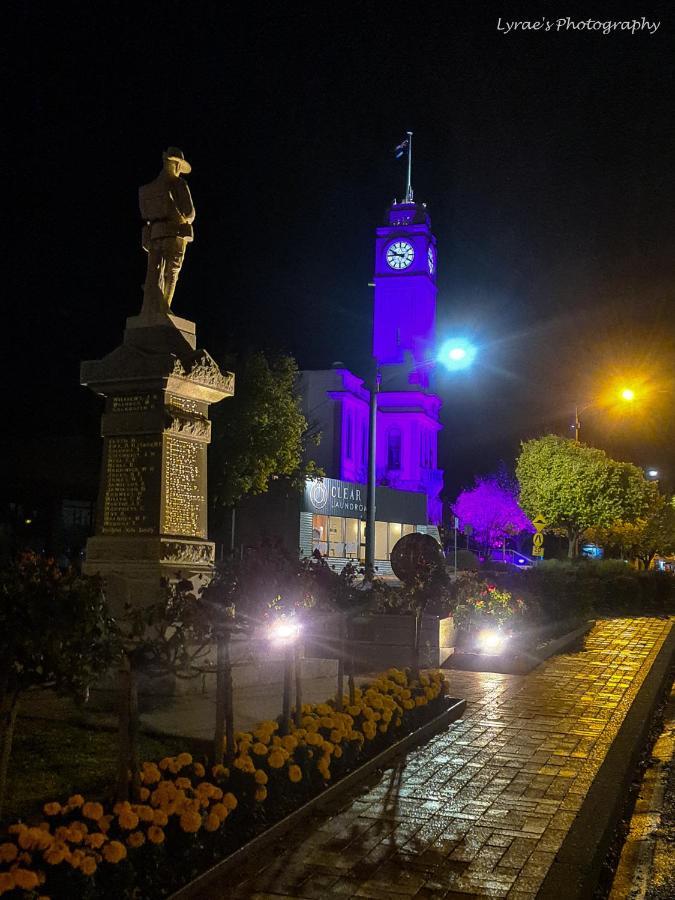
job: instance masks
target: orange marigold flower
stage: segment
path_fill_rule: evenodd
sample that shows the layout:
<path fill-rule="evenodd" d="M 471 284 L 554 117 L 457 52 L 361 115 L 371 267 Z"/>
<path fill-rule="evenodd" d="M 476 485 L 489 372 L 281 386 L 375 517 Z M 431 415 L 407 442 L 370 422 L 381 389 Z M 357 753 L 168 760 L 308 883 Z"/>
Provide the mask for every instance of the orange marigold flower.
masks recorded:
<path fill-rule="evenodd" d="M 96 872 L 97 868 L 96 859 L 92 856 L 86 856 L 82 862 L 80 866 L 80 870 L 84 875 L 88 876 L 92 876 Z"/>
<path fill-rule="evenodd" d="M 102 845 L 106 842 L 107 838 L 105 834 L 101 833 L 93 833 L 85 837 L 85 844 L 89 847 L 93 849 L 100 849 Z"/>
<path fill-rule="evenodd" d="M 205 777 L 206 772 L 204 766 L 200 763 L 194 763 L 193 770 L 196 776 L 201 778 Z"/>
<path fill-rule="evenodd" d="M 127 841 L 128 846 L 133 848 L 137 848 L 141 846 L 145 843 L 145 836 L 142 831 L 134 831 L 128 836 Z"/>
<path fill-rule="evenodd" d="M 226 806 L 222 803 L 215 803 L 211 809 L 210 814 L 217 815 L 221 823 L 226 819 L 229 814 L 229 811 Z"/>
<path fill-rule="evenodd" d="M 139 796 L 141 800 L 142 801 L 146 801 L 149 799 L 150 795 L 150 791 L 147 787 L 142 787 L 139 792 Z"/>
<path fill-rule="evenodd" d="M 285 759 L 283 754 L 278 749 L 274 749 L 268 756 L 268 763 L 271 767 L 276 769 L 280 768 L 284 765 Z"/>
<path fill-rule="evenodd" d="M 167 825 L 168 821 L 168 816 L 165 810 L 161 809 L 156 809 L 153 813 L 153 819 L 154 825 L 162 827 Z"/>
<path fill-rule="evenodd" d="M 74 794 L 67 800 L 67 805 L 73 808 L 77 808 L 83 805 L 84 801 L 84 797 L 79 794 Z"/>
<path fill-rule="evenodd" d="M 84 804 L 82 808 L 82 815 L 85 817 L 96 821 L 102 817 L 104 813 L 103 807 L 100 803 L 91 801 Z"/>
<path fill-rule="evenodd" d="M 16 845 L 10 842 L 7 842 L 0 844 L 0 862 L 12 862 L 16 859 L 18 852 Z"/>
<path fill-rule="evenodd" d="M 67 846 L 62 842 L 56 842 L 43 853 L 43 857 L 49 865 L 58 865 L 70 856 L 70 852 Z"/>
<path fill-rule="evenodd" d="M 261 786 L 256 789 L 255 794 L 255 800 L 258 802 L 263 802 L 267 797 L 267 787 Z"/>
<path fill-rule="evenodd" d="M 264 743 L 260 742 L 256 742 L 251 749 L 254 754 L 261 756 L 265 756 L 268 751 L 268 747 Z"/>
<path fill-rule="evenodd" d="M 181 815 L 180 820 L 180 825 L 183 831 L 189 833 L 194 833 L 198 831 L 202 824 L 202 818 L 198 813 L 188 810 Z"/>
<path fill-rule="evenodd" d="M 219 816 L 212 812 L 208 814 L 206 818 L 204 823 L 204 827 L 207 832 L 213 832 L 217 830 L 220 826 L 221 822 Z"/>
<path fill-rule="evenodd" d="M 333 752 L 333 756 L 337 759 L 337 758 L 341 758 L 343 754 L 343 752 L 340 746 L 336 746 Z"/>
<path fill-rule="evenodd" d="M 183 752 L 178 755 L 175 760 L 176 765 L 180 768 L 188 766 L 192 764 L 193 760 L 192 755 L 186 752 Z"/>
<path fill-rule="evenodd" d="M 15 886 L 15 881 L 13 872 L 4 872 L 0 874 L 0 894 L 13 890 Z"/>
<path fill-rule="evenodd" d="M 12 871 L 14 878 L 15 886 L 27 890 L 31 890 L 37 887 L 39 883 L 38 875 L 32 870 L 21 868 L 17 868 Z"/>
<path fill-rule="evenodd" d="M 268 776 L 263 770 L 259 769 L 255 773 L 254 779 L 258 785 L 266 785 L 268 782 Z"/>
<path fill-rule="evenodd" d="M 300 767 L 295 764 L 289 765 L 288 774 L 289 778 L 291 782 L 296 783 L 300 782 L 302 779 L 302 771 Z"/>
<path fill-rule="evenodd" d="M 60 803 L 56 802 L 51 802 L 44 804 L 43 809 L 45 815 L 50 816 L 56 816 L 62 812 L 62 808 Z"/>
<path fill-rule="evenodd" d="M 136 828 L 140 819 L 137 814 L 130 810 L 125 809 L 119 813 L 118 820 L 120 827 L 126 830 L 132 830 Z"/>
<path fill-rule="evenodd" d="M 230 774 L 229 769 L 221 764 L 216 764 L 218 765 L 213 766 L 211 771 L 214 777 L 219 778 L 217 777 L 228 778 Z"/>
<path fill-rule="evenodd" d="M 111 841 L 104 846 L 102 853 L 105 861 L 115 864 L 126 858 L 127 852 L 124 844 L 118 841 Z"/>
<path fill-rule="evenodd" d="M 105 815 L 99 819 L 97 824 L 100 831 L 106 833 L 109 829 L 112 822 L 115 816 L 109 815 Z"/>
<path fill-rule="evenodd" d="M 186 777 L 180 777 L 175 780 L 176 787 L 181 790 L 186 790 L 192 788 L 192 783 L 190 779 Z"/>
<path fill-rule="evenodd" d="M 148 840 L 152 843 L 158 845 L 163 843 L 165 839 L 165 835 L 163 829 L 157 825 L 153 825 L 149 827 L 147 834 Z"/>
<path fill-rule="evenodd" d="M 236 796 L 230 792 L 224 794 L 222 802 L 228 810 L 232 811 L 237 808 L 238 802 Z"/>
<path fill-rule="evenodd" d="M 151 806 L 141 804 L 135 807 L 135 811 L 141 821 L 146 822 L 154 822 L 154 812 L 155 812 Z"/>

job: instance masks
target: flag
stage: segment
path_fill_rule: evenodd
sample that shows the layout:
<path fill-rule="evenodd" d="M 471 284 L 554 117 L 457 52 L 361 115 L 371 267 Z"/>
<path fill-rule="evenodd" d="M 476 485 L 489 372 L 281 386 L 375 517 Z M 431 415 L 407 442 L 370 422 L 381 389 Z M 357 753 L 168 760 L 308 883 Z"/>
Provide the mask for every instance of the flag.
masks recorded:
<path fill-rule="evenodd" d="M 405 153 L 408 148 L 409 143 L 409 139 L 407 138 L 395 148 L 394 152 L 397 159 L 401 158 Z"/>

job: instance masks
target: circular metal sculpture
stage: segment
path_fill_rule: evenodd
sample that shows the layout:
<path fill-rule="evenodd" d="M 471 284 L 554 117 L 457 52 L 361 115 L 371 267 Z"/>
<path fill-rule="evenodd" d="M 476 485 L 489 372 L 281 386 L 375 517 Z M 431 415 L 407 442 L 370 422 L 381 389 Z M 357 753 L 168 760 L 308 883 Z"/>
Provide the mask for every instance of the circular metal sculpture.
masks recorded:
<path fill-rule="evenodd" d="M 391 565 L 395 575 L 403 582 L 413 581 L 416 577 L 436 566 L 444 564 L 444 558 L 441 546 L 431 535 L 420 533 L 411 533 L 399 539 L 392 550 L 390 558 Z"/>

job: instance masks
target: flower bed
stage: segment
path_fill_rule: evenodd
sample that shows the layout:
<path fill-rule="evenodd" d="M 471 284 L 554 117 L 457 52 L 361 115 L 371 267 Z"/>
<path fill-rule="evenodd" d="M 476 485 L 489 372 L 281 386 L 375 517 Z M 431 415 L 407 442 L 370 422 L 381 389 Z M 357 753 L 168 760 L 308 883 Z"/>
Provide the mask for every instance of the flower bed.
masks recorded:
<path fill-rule="evenodd" d="M 237 733 L 232 767 L 215 766 L 210 769 L 187 753 L 142 765 L 141 794 L 136 802 L 119 802 L 109 807 L 74 794 L 65 804 L 55 802 L 44 805 L 45 820 L 35 825 L 13 824 L 0 842 L 0 894 L 8 898 L 149 898 L 164 897 L 326 788 L 328 784 L 384 750 L 402 736 L 418 728 L 446 709 L 445 682 L 441 673 L 421 676 L 419 683 L 410 684 L 407 672 L 392 669 L 356 691 L 355 703 L 337 713 L 332 703 L 303 705 L 300 725 L 281 737 L 278 722 L 261 722 L 251 733 Z"/>

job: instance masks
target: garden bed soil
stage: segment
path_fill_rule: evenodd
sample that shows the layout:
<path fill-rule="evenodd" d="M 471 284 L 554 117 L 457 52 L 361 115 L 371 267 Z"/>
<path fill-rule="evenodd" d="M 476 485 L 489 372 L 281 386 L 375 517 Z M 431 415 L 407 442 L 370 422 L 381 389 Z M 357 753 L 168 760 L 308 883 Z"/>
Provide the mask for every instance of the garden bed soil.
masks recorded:
<path fill-rule="evenodd" d="M 402 738 L 396 743 L 349 773 L 290 814 L 266 829 L 247 843 L 174 893 L 168 900 L 208 900 L 214 896 L 213 890 L 228 872 L 243 865 L 249 859 L 258 854 L 312 814 L 319 813 L 327 806 L 336 802 L 376 771 L 387 767 L 393 759 L 416 747 L 461 718 L 466 706 L 466 699 L 448 698 L 448 708 L 429 722 Z"/>
<path fill-rule="evenodd" d="M 490 672 L 502 674 L 527 674 L 551 656 L 566 651 L 575 645 L 593 626 L 593 621 L 580 622 L 565 624 L 563 633 L 559 624 L 548 626 L 529 633 L 530 643 L 527 647 L 526 635 L 513 639 L 513 644 L 500 654 L 492 655 L 458 648 L 442 667 L 467 671 Z"/>

